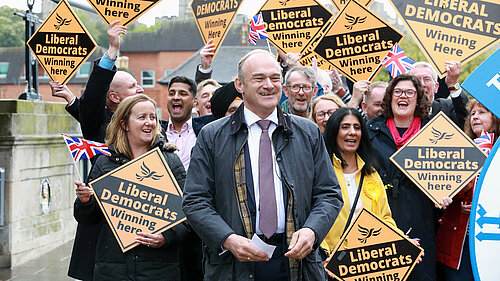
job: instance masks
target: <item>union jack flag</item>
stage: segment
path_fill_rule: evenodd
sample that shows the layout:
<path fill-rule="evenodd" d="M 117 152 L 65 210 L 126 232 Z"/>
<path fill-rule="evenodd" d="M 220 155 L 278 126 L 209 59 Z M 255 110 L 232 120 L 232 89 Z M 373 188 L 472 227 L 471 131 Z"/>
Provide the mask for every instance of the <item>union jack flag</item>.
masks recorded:
<path fill-rule="evenodd" d="M 259 14 L 254 16 L 251 20 L 249 35 L 249 42 L 254 45 L 256 45 L 258 39 L 268 39 L 268 36 L 264 22 L 261 14 Z"/>
<path fill-rule="evenodd" d="M 494 140 L 494 133 L 490 133 L 486 132 L 483 131 L 480 137 L 474 139 L 475 142 L 478 146 L 480 148 L 487 154 L 490 152 L 493 146 Z"/>
<path fill-rule="evenodd" d="M 413 68 L 412 64 L 416 61 L 406 56 L 402 48 L 395 44 L 387 55 L 381 63 L 388 69 L 391 74 L 392 78 L 405 73 Z"/>
<path fill-rule="evenodd" d="M 110 156 L 111 154 L 106 144 L 86 140 L 75 137 L 72 137 L 67 135 L 63 135 L 63 137 L 73 158 L 74 162 L 76 162 L 82 159 L 89 159 L 99 154 L 102 154 Z"/>

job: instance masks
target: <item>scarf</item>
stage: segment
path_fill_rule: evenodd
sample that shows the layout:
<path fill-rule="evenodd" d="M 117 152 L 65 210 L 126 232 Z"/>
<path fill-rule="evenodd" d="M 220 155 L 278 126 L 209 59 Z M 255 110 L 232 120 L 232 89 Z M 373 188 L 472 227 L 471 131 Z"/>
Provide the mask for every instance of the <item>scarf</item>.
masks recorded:
<path fill-rule="evenodd" d="M 402 138 L 400 135 L 396 127 L 394 120 L 394 118 L 389 118 L 386 123 L 386 124 L 389 129 L 394 140 L 398 150 L 406 143 L 420 130 L 421 124 L 421 118 L 419 117 L 414 117 L 414 118 L 412 122 L 409 127 L 403 135 Z"/>

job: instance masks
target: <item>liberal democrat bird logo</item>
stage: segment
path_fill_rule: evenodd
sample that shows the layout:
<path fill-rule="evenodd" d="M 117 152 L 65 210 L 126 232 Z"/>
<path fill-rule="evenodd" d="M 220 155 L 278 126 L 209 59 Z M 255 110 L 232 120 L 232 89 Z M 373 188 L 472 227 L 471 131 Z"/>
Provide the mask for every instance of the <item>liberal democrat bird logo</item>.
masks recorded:
<path fill-rule="evenodd" d="M 376 230 L 373 228 L 368 229 L 368 228 L 363 227 L 360 225 L 358 225 L 358 230 L 363 237 L 357 239 L 363 244 L 367 243 L 367 239 L 373 236 L 377 236 L 380 234 L 381 230 L 381 228 L 380 228 Z"/>
<path fill-rule="evenodd" d="M 61 26 L 69 25 L 71 23 L 72 19 L 62 18 L 60 15 L 56 14 L 56 16 L 57 24 L 54 24 L 55 29 L 58 30 L 59 30 Z"/>
<path fill-rule="evenodd" d="M 284 6 L 286 6 L 286 4 L 290 1 L 292 0 L 280 0 L 279 3 Z"/>
<path fill-rule="evenodd" d="M 445 132 L 441 132 L 433 127 L 432 128 L 432 133 L 434 137 L 434 139 L 430 138 L 431 143 L 436 144 L 437 144 L 438 141 L 443 140 L 448 140 L 452 138 L 454 134 L 452 133 L 449 134 Z"/>
<path fill-rule="evenodd" d="M 145 179 L 150 178 L 153 180 L 158 180 L 164 176 L 162 175 L 157 174 L 157 172 L 153 171 L 150 170 L 144 162 L 143 163 L 141 166 L 142 175 L 141 173 L 141 175 L 137 174 L 136 173 L 136 178 L 140 181 L 144 180 Z"/>
<path fill-rule="evenodd" d="M 359 23 L 364 23 L 367 17 L 368 16 L 366 16 L 362 18 L 358 16 L 354 17 L 346 13 L 345 16 L 346 19 L 350 25 L 345 25 L 345 27 L 349 30 L 350 30 L 354 27 L 353 26 Z"/>

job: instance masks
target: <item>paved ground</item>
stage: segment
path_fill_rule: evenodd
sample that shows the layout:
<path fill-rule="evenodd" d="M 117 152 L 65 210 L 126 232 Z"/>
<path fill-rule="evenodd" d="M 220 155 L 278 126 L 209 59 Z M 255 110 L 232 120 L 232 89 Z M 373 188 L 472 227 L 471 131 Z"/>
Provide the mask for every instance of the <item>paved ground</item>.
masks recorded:
<path fill-rule="evenodd" d="M 0 269 L 0 280 L 5 281 L 9 280 L 18 281 L 62 281 L 75 280 L 67 276 L 67 273 L 73 241 L 71 241 L 46 254 L 42 257 L 31 261 L 11 269 Z"/>

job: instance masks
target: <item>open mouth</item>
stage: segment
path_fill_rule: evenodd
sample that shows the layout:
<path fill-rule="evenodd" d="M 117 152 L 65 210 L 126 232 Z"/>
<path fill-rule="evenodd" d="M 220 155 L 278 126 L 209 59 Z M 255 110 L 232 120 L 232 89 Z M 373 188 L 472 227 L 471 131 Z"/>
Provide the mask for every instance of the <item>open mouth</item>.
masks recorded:
<path fill-rule="evenodd" d="M 349 139 L 345 140 L 346 143 L 352 145 L 353 145 L 357 143 L 357 140 L 355 139 Z"/>
<path fill-rule="evenodd" d="M 307 100 L 302 98 L 297 98 L 296 101 L 297 103 L 304 104 L 308 101 Z"/>
<path fill-rule="evenodd" d="M 409 102 L 403 101 L 399 101 L 397 105 L 398 105 L 398 108 L 402 108 L 403 109 L 407 108 L 409 104 L 407 103 Z"/>
<path fill-rule="evenodd" d="M 172 103 L 172 108 L 174 112 L 181 112 L 183 108 L 183 105 L 179 103 L 174 103 L 173 105 Z"/>

